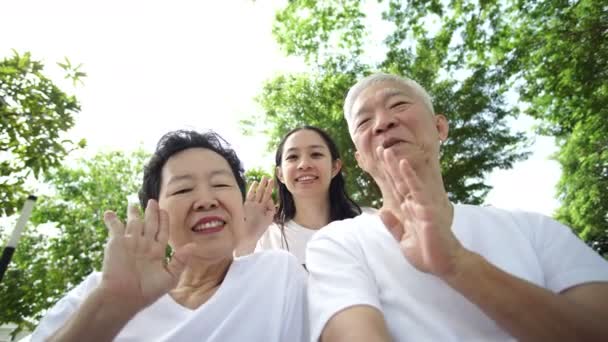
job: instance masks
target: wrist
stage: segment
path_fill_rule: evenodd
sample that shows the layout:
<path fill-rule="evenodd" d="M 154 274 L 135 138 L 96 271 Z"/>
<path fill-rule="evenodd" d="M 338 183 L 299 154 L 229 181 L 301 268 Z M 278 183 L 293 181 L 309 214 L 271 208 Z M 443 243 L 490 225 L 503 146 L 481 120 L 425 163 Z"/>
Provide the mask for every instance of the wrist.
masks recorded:
<path fill-rule="evenodd" d="M 452 271 L 439 277 L 451 287 L 456 287 L 464 281 L 470 281 L 474 276 L 475 272 L 481 269 L 486 260 L 480 255 L 463 247 L 459 251 L 456 255 L 455 254 Z"/>
<path fill-rule="evenodd" d="M 91 292 L 91 296 L 98 305 L 98 312 L 100 316 L 104 316 L 114 317 L 118 319 L 123 319 L 128 320 L 140 311 L 145 308 L 145 305 L 132 296 L 126 296 L 118 295 L 116 292 L 109 289 L 102 284 Z"/>

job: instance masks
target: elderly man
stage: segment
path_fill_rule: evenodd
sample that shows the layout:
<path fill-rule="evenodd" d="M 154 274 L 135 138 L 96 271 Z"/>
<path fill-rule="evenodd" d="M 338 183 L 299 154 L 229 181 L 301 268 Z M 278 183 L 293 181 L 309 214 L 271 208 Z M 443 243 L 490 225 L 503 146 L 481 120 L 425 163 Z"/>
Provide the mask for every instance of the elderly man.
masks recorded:
<path fill-rule="evenodd" d="M 444 188 L 439 161 L 440 144 L 448 137 L 448 122 L 443 115 L 435 115 L 429 94 L 414 81 L 393 75 L 375 74 L 361 80 L 351 88 L 345 101 L 344 112 L 351 136 L 357 149 L 356 158 L 361 168 L 370 174 L 381 188 L 383 205 L 379 215 L 363 214 L 353 219 L 335 222 L 320 231 L 310 243 L 306 255 L 309 272 L 309 296 L 312 339 L 327 341 L 435 341 L 584 340 L 608 340 L 608 263 L 582 242 L 566 227 L 542 215 L 451 203 Z"/>

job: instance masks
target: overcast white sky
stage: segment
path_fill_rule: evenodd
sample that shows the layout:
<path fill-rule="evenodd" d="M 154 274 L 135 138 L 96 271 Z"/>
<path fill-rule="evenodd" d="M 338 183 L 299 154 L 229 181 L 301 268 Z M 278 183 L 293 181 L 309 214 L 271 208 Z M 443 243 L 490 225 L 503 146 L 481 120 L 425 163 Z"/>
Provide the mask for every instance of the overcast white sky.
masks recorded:
<path fill-rule="evenodd" d="M 133 150 L 141 145 L 151 151 L 159 137 L 169 130 L 178 128 L 213 129 L 220 133 L 233 145 L 248 168 L 258 166 L 270 169 L 272 157 L 265 153 L 265 137 L 246 137 L 241 134 L 238 121 L 259 110 L 252 99 L 261 89 L 263 81 L 279 73 L 306 70 L 300 60 L 284 57 L 270 33 L 275 11 L 284 1 L 257 0 L 195 1 L 121 1 L 111 0 L 100 2 L 60 0 L 0 0 L 0 57 L 10 56 L 12 50 L 32 52 L 34 58 L 41 60 L 47 65 L 46 72 L 59 79 L 62 71 L 54 64 L 67 56 L 75 64 L 81 63 L 88 74 L 84 84 L 73 91 L 83 105 L 76 126 L 68 135 L 75 138 L 85 137 L 88 142 L 87 152 L 111 149 Z M 559 165 L 547 159 L 555 149 L 552 139 L 538 137 L 533 149 L 534 153 L 527 161 L 519 163 L 511 170 L 493 172 L 487 179 L 494 188 L 487 197 L 487 203 L 500 207 L 536 211 L 551 215 L 559 203 L 554 199 L 555 186 L 560 174 Z M 531 120 L 518 120 L 517 128 L 530 128 Z M 72 86 L 66 82 L 64 88 Z"/>

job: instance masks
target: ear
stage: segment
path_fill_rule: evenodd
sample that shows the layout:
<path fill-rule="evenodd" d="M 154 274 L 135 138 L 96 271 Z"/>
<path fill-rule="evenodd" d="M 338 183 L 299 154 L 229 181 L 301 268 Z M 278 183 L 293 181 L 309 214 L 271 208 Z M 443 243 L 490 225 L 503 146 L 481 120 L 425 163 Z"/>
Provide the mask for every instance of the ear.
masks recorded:
<path fill-rule="evenodd" d="M 336 176 L 340 171 L 342 166 L 342 162 L 340 159 L 336 159 L 336 160 L 332 162 L 332 178 Z"/>
<path fill-rule="evenodd" d="M 360 155 L 359 151 L 355 151 L 355 158 L 359 167 L 363 170 L 365 170 L 364 163 L 364 158 Z"/>
<path fill-rule="evenodd" d="M 435 123 L 438 134 L 441 141 L 445 141 L 447 139 L 449 130 L 449 124 L 447 119 L 444 115 L 440 114 L 436 114 L 438 115 L 435 115 Z"/>
<path fill-rule="evenodd" d="M 280 166 L 277 166 L 275 170 L 277 177 L 281 183 L 284 183 L 284 178 L 282 172 L 282 170 Z"/>

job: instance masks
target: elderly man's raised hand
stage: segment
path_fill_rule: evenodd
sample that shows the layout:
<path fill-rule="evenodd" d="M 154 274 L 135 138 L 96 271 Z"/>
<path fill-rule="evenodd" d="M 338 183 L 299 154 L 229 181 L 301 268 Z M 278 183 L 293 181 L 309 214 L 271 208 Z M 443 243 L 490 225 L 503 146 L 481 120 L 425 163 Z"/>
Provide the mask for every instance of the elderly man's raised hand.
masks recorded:
<path fill-rule="evenodd" d="M 137 207 L 130 205 L 128 209 L 126 225 L 122 223 L 114 212 L 109 211 L 104 214 L 104 221 L 110 233 L 104 256 L 102 271 L 103 275 L 100 288 L 106 296 L 110 296 L 117 302 L 124 304 L 126 308 L 139 310 L 151 304 L 176 286 L 178 279 L 195 247 L 193 243 L 177 248 L 171 260 L 167 263 L 165 256 L 169 235 L 169 221 L 168 214 L 163 210 L 159 208 L 157 201 L 150 200 L 145 211 L 144 219 L 141 218 Z"/>
<path fill-rule="evenodd" d="M 394 208 L 385 208 L 380 213 L 381 218 L 386 226 L 398 242 L 403 254 L 411 264 L 421 271 L 444 277 L 450 276 L 456 269 L 461 258 L 466 251 L 457 239 L 451 229 L 453 209 L 441 184 L 435 184 L 430 181 L 425 182 L 416 172 L 406 159 L 399 160 L 392 150 L 384 150 L 381 146 L 376 153 L 384 160 L 385 170 L 385 177 L 392 191 L 392 195 L 396 204 Z"/>

